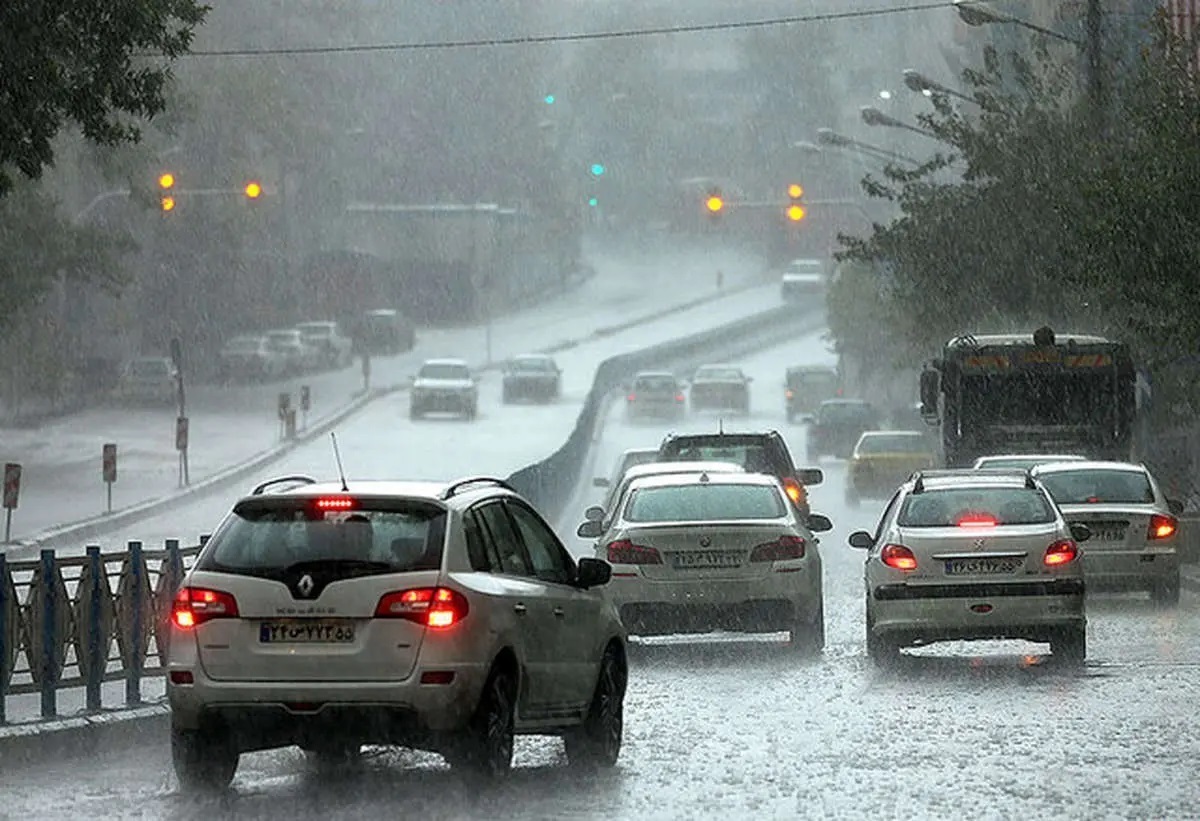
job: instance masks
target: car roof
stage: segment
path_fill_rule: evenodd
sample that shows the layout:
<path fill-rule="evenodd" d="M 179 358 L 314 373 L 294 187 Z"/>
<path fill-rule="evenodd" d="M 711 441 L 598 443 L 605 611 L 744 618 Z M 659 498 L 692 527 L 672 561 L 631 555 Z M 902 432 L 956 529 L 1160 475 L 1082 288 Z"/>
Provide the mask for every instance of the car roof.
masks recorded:
<path fill-rule="evenodd" d="M 699 440 L 711 439 L 715 440 L 724 439 L 769 438 L 777 438 L 781 435 L 773 429 L 754 431 L 730 431 L 724 430 L 709 432 L 670 433 L 663 440 L 663 445 L 676 441 Z"/>
<path fill-rule="evenodd" d="M 472 496 L 482 492 L 516 494 L 504 480 L 483 476 L 465 478 L 452 481 L 412 480 L 347 480 L 344 486 L 341 481 L 315 481 L 308 477 L 298 476 L 284 476 L 262 482 L 240 500 L 255 499 L 266 500 L 274 498 L 305 499 L 348 496 L 366 499 L 409 499 L 427 501 L 445 505 L 449 499 Z M 278 490 L 269 489 L 278 486 Z"/>
<path fill-rule="evenodd" d="M 549 354 L 537 353 L 526 353 L 524 354 L 519 354 L 511 357 L 512 360 L 539 361 L 552 361 L 553 357 Z"/>
<path fill-rule="evenodd" d="M 1077 460 L 1075 461 L 1067 461 L 1053 462 L 1033 467 L 1030 472 L 1035 476 L 1084 470 L 1099 470 L 1122 471 L 1133 473 L 1149 473 L 1145 465 L 1139 463 L 1099 460 Z"/>
<path fill-rule="evenodd" d="M 914 430 L 872 430 L 861 433 L 860 439 L 893 437 L 916 438 L 924 438 L 925 434 L 923 432 Z"/>
<path fill-rule="evenodd" d="M 311 320 L 297 323 L 296 328 L 307 327 L 331 327 L 336 326 L 337 322 L 333 320 Z"/>
<path fill-rule="evenodd" d="M 663 487 L 698 484 L 721 485 L 755 485 L 779 487 L 778 478 L 768 474 L 756 473 L 719 472 L 709 473 L 702 472 L 698 474 L 687 473 L 661 474 L 636 478 L 629 483 L 630 489 L 643 489 L 649 487 Z"/>
<path fill-rule="evenodd" d="M 653 370 L 649 371 L 641 371 L 636 373 L 634 377 L 635 380 L 645 377 L 669 377 L 673 379 L 677 378 L 673 372 L 667 371 L 656 371 Z"/>
<path fill-rule="evenodd" d="M 293 334 L 298 332 L 298 328 L 294 327 L 289 328 L 281 328 L 273 329 L 266 331 L 266 335 L 279 334 Z"/>
<path fill-rule="evenodd" d="M 1048 462 L 1086 461 L 1086 457 L 1068 454 L 993 454 L 991 455 L 983 456 L 976 459 L 976 464 L 982 461 L 999 460 L 1003 459 L 1010 460 L 1041 460 Z"/>
<path fill-rule="evenodd" d="M 465 359 L 457 358 L 433 358 L 431 359 L 427 359 L 422 362 L 422 367 L 426 365 L 450 365 L 470 367 Z"/>
<path fill-rule="evenodd" d="M 629 455 L 657 454 L 659 448 L 651 447 L 641 447 L 637 448 L 625 449 L 621 454 L 622 458 Z"/>
<path fill-rule="evenodd" d="M 957 488 L 1028 487 L 1032 483 L 1029 472 L 1017 469 L 976 470 L 970 469 L 949 469 L 947 470 L 927 470 L 916 473 L 911 480 L 914 492 Z"/>
<path fill-rule="evenodd" d="M 821 402 L 821 406 L 869 406 L 870 403 L 862 399 L 854 399 L 839 398 L 835 399 L 828 399 Z"/>
<path fill-rule="evenodd" d="M 655 475 L 675 475 L 683 473 L 698 473 L 703 472 L 726 473 L 745 473 L 744 467 L 733 463 L 718 461 L 669 461 L 665 462 L 655 462 L 633 466 L 626 471 L 623 478 L 632 479 Z"/>
<path fill-rule="evenodd" d="M 994 346 L 1028 346 L 1033 344 L 1033 331 L 1023 333 L 987 334 L 975 334 L 965 337 L 956 337 L 948 342 L 948 347 L 959 347 L 970 348 Z M 1072 342 L 1083 345 L 1102 344 L 1110 344 L 1111 340 L 1097 336 L 1084 334 L 1062 333 L 1055 332 L 1055 345 L 1065 345 Z"/>

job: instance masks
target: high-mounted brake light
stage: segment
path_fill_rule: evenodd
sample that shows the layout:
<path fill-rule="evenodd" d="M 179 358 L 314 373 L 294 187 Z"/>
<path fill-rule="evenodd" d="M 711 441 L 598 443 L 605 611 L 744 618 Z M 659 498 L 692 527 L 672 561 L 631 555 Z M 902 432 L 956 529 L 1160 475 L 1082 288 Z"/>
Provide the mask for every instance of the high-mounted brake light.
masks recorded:
<path fill-rule="evenodd" d="M 452 626 L 463 620 L 469 612 L 469 605 L 466 597 L 450 588 L 418 588 L 386 593 L 380 598 L 375 611 L 375 618 L 402 618 L 432 628 L 444 629 Z"/>
<path fill-rule="evenodd" d="M 1072 540 L 1065 539 L 1054 542 L 1046 549 L 1043 560 L 1045 566 L 1059 566 L 1067 564 L 1075 560 L 1078 555 L 1078 545 Z"/>
<path fill-rule="evenodd" d="M 236 600 L 231 594 L 221 591 L 203 588 L 185 587 L 179 590 L 173 602 L 172 621 L 180 629 L 191 629 L 213 619 L 222 618 L 237 618 L 239 614 Z"/>
<path fill-rule="evenodd" d="M 917 569 L 917 559 L 911 550 L 904 545 L 888 544 L 881 550 L 880 559 L 885 565 L 903 571 L 910 571 Z"/>
<path fill-rule="evenodd" d="M 610 564 L 662 564 L 662 557 L 657 549 L 635 544 L 627 539 L 610 542 L 607 546 L 607 559 Z"/>
<path fill-rule="evenodd" d="M 329 497 L 316 499 L 315 505 L 319 510 L 328 511 L 349 510 L 357 506 L 356 500 L 348 497 Z"/>
<path fill-rule="evenodd" d="M 1178 522 L 1174 517 L 1161 514 L 1153 514 L 1150 518 L 1147 536 L 1148 540 L 1159 540 L 1168 538 L 1174 535 L 1178 528 Z"/>
<path fill-rule="evenodd" d="M 779 561 L 804 558 L 806 548 L 806 542 L 804 538 L 790 534 L 786 534 L 781 536 L 775 541 L 758 545 L 752 551 L 750 555 L 750 562 Z"/>
<path fill-rule="evenodd" d="M 998 523 L 996 518 L 990 514 L 986 513 L 966 513 L 956 521 L 956 525 L 960 527 L 995 527 Z"/>

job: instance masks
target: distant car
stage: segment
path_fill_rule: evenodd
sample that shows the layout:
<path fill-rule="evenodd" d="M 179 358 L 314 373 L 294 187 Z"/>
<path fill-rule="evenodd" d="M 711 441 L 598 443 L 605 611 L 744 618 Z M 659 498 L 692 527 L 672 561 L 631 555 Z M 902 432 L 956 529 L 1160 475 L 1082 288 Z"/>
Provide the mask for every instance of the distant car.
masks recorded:
<path fill-rule="evenodd" d="M 825 455 L 848 458 L 859 438 L 865 431 L 879 428 L 879 414 L 870 403 L 857 399 L 835 399 L 822 402 L 807 430 L 807 457 L 809 461 L 816 461 Z"/>
<path fill-rule="evenodd" d="M 279 378 L 286 373 L 288 365 L 284 355 L 268 344 L 266 337 L 261 335 L 243 335 L 232 338 L 224 345 L 219 354 L 221 371 L 224 378 L 235 379 L 269 380 Z"/>
<path fill-rule="evenodd" d="M 170 637 L 166 658 L 172 762 L 180 784 L 187 791 L 226 789 L 244 752 L 298 745 L 320 766 L 342 767 L 359 757 L 363 745 L 397 745 L 440 753 L 451 766 L 479 778 L 501 778 L 511 769 L 514 735 L 563 736 L 568 764 L 586 771 L 615 766 L 621 750 L 627 669 L 625 631 L 602 589 L 612 575 L 609 565 L 590 557 L 574 560 L 539 513 L 501 480 L 478 477 L 451 483 L 357 481 L 316 483 L 301 476 L 263 484 L 235 503 L 176 592 L 168 618 Z"/>
<path fill-rule="evenodd" d="M 693 411 L 713 409 L 735 411 L 745 414 L 750 412 L 750 391 L 749 386 L 752 379 L 743 372 L 740 367 L 734 365 L 711 364 L 703 365 L 696 369 L 690 382 L 689 391 L 690 404 Z"/>
<path fill-rule="evenodd" d="M 625 450 L 617 459 L 610 477 L 594 477 L 593 486 L 599 488 L 609 488 L 610 492 L 617 485 L 628 470 L 635 466 L 654 462 L 658 460 L 658 448 L 637 448 Z"/>
<path fill-rule="evenodd" d="M 791 261 L 783 271 L 781 279 L 781 298 L 788 302 L 811 301 L 814 296 L 819 297 L 824 291 L 826 280 L 823 261 L 815 259 L 797 259 Z"/>
<path fill-rule="evenodd" d="M 869 431 L 863 433 L 855 446 L 847 470 L 846 500 L 848 505 L 856 506 L 862 498 L 889 498 L 901 484 L 917 471 L 935 468 L 935 455 L 923 431 Z"/>
<path fill-rule="evenodd" d="M 117 390 L 118 396 L 122 401 L 162 404 L 172 404 L 178 399 L 178 373 L 171 359 L 164 357 L 138 357 L 127 362 L 120 375 Z"/>
<path fill-rule="evenodd" d="M 1154 477 L 1144 465 L 1116 462 L 1071 461 L 1037 465 L 1030 471 L 1046 488 L 1068 521 L 1085 523 L 1092 533 L 1084 553 L 1082 565 L 1089 590 L 1145 590 L 1158 604 L 1177 605 L 1180 595 L 1180 575 L 1178 542 L 1180 503 L 1167 499 Z"/>
<path fill-rule="evenodd" d="M 797 417 L 805 417 L 815 413 L 823 401 L 836 398 L 842 394 L 842 379 L 836 368 L 821 366 L 797 366 L 788 368 L 785 375 L 785 407 L 788 422 L 794 422 Z"/>
<path fill-rule="evenodd" d="M 1024 472 L 922 471 L 903 484 L 888 503 L 875 534 L 857 530 L 849 536 L 850 546 L 868 551 L 864 569 L 866 589 L 866 641 L 868 656 L 878 665 L 894 664 L 900 648 L 950 640 L 1017 639 L 1050 643 L 1052 654 L 1080 664 L 1086 657 L 1085 585 L 1078 544 L 1089 536 L 1087 526 L 1069 525 L 1042 484 Z"/>
<path fill-rule="evenodd" d="M 502 401 L 506 404 L 522 399 L 527 399 L 543 402 L 550 402 L 557 399 L 561 392 L 561 371 L 552 356 L 539 354 L 527 354 L 514 357 L 505 364 L 502 379 Z"/>
<path fill-rule="evenodd" d="M 310 321 L 301 323 L 296 326 L 304 342 L 319 352 L 321 363 L 324 367 L 340 368 L 348 366 L 353 360 L 353 341 L 342 333 L 339 324 L 334 321 Z"/>
<path fill-rule="evenodd" d="M 265 335 L 268 347 L 282 356 L 286 364 L 287 373 L 302 374 L 316 369 L 320 364 L 321 352 L 316 348 L 305 341 L 298 328 L 269 330 Z"/>
<path fill-rule="evenodd" d="M 626 397 L 626 412 L 629 419 L 643 418 L 678 419 L 684 415 L 686 398 L 683 385 L 673 373 L 662 371 L 649 371 L 636 374 L 629 387 Z"/>
<path fill-rule="evenodd" d="M 659 449 L 659 461 L 711 461 L 730 462 L 740 465 L 748 473 L 765 473 L 776 477 L 782 484 L 787 495 L 798 508 L 802 518 L 811 513 L 808 488 L 821 483 L 824 477 L 820 468 L 796 468 L 785 440 L 776 430 L 767 431 L 672 434 L 664 438 Z"/>
<path fill-rule="evenodd" d="M 361 316 L 356 337 L 360 350 L 370 354 L 395 354 L 410 350 L 415 346 L 416 336 L 414 324 L 402 313 L 394 309 L 376 309 L 367 311 Z"/>
<path fill-rule="evenodd" d="M 1014 454 L 1012 455 L 996 455 L 980 457 L 973 464 L 972 469 L 1006 469 L 1029 470 L 1041 464 L 1057 462 L 1084 461 L 1086 457 L 1077 455 L 1053 454 L 1034 455 L 1030 454 Z"/>
<path fill-rule="evenodd" d="M 585 510 L 585 519 L 607 521 L 611 520 L 611 513 L 619 507 L 628 488 L 634 480 L 648 476 L 673 475 L 692 473 L 744 473 L 742 466 L 729 462 L 701 461 L 686 461 L 670 462 L 656 461 L 645 464 L 635 465 L 626 470 L 618 482 L 610 486 L 601 503 Z"/>
<path fill-rule="evenodd" d="M 475 379 L 466 361 L 459 359 L 432 359 L 426 361 L 412 380 L 410 395 L 410 418 L 419 419 L 431 412 L 444 412 L 458 414 L 469 420 L 473 420 L 477 413 L 478 392 Z"/>
<path fill-rule="evenodd" d="M 746 632 L 790 631 L 792 647 L 804 652 L 820 652 L 825 643 L 821 555 L 812 532 L 829 530 L 833 525 L 821 515 L 802 517 L 790 502 L 778 480 L 771 475 L 706 472 L 642 477 L 632 482 L 606 533 L 601 521 L 585 521 L 576 532 L 581 538 L 602 538 L 595 551 L 614 568 L 608 592 L 631 636 L 724 631 Z"/>

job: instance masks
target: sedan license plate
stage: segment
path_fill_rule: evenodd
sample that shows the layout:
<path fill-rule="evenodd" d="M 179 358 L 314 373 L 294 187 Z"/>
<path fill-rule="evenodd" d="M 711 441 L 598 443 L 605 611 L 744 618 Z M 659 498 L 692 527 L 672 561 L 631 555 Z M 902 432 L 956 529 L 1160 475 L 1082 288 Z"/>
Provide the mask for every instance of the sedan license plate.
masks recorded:
<path fill-rule="evenodd" d="M 673 553 L 672 564 L 675 569 L 711 569 L 734 568 L 741 565 L 743 554 L 739 552 L 721 551 L 690 551 Z"/>
<path fill-rule="evenodd" d="M 949 576 L 988 575 L 1010 575 L 1016 572 L 1023 564 L 1023 559 L 1018 557 L 1006 558 L 1000 558 L 980 557 L 976 558 L 950 559 L 945 562 L 945 573 Z"/>
<path fill-rule="evenodd" d="M 1121 526 L 1107 525 L 1109 526 L 1097 525 L 1090 528 L 1092 534 L 1091 538 L 1100 542 L 1124 542 L 1126 538 L 1126 529 Z"/>
<path fill-rule="evenodd" d="M 285 621 L 283 622 L 264 622 L 260 624 L 260 643 L 281 644 L 297 643 L 330 644 L 353 643 L 355 636 L 354 624 L 347 622 L 311 621 Z"/>

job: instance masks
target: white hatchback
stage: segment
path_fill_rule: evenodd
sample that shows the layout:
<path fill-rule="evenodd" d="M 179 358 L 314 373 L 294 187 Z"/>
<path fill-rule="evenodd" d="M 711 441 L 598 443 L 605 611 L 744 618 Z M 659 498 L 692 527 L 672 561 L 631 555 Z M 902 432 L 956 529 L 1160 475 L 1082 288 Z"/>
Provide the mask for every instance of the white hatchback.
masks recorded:
<path fill-rule="evenodd" d="M 1086 526 L 1069 526 L 1042 484 L 1024 472 L 959 470 L 919 472 L 901 487 L 887 505 L 874 535 L 860 530 L 849 536 L 851 546 L 866 550 L 866 643 L 869 656 L 879 665 L 893 662 L 900 648 L 947 640 L 1014 639 L 1049 642 L 1053 653 L 1080 662 L 1086 655 L 1085 589 L 1078 542 L 1090 537 Z"/>
<path fill-rule="evenodd" d="M 241 752 L 299 744 L 320 762 L 343 763 L 357 755 L 362 744 L 393 744 L 441 752 L 452 765 L 492 777 L 510 768 L 514 733 L 564 735 L 570 762 L 586 766 L 612 766 L 621 747 L 626 663 L 624 632 L 616 612 L 599 588 L 609 581 L 610 567 L 597 559 L 573 560 L 545 522 L 528 503 L 499 480 L 475 478 L 449 484 L 378 482 L 317 484 L 303 476 L 264 484 L 237 503 L 201 553 L 173 603 L 167 665 L 174 766 L 184 787 L 224 787 L 232 779 Z"/>
<path fill-rule="evenodd" d="M 790 631 L 794 648 L 815 653 L 823 648 L 825 640 L 821 559 L 813 533 L 833 528 L 828 518 L 815 514 L 802 521 L 777 478 L 761 473 L 703 473 L 650 476 L 632 481 L 606 532 L 599 521 L 584 522 L 577 533 L 583 537 L 605 536 L 596 551 L 614 567 L 608 591 L 630 633 L 643 636 L 682 633 Z"/>

